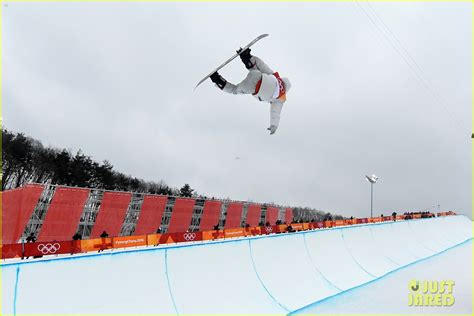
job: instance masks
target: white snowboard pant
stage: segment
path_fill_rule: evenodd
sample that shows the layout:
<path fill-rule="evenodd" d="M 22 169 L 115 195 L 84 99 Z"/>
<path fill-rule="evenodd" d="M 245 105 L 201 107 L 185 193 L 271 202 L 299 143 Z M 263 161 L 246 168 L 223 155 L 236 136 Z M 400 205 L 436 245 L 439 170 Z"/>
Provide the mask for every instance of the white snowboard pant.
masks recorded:
<path fill-rule="evenodd" d="M 233 94 L 253 94 L 255 91 L 258 81 L 262 79 L 262 74 L 260 71 L 256 70 L 250 70 L 246 77 L 243 81 L 236 85 L 233 84 L 229 82 L 227 82 L 223 90 L 225 92 Z"/>

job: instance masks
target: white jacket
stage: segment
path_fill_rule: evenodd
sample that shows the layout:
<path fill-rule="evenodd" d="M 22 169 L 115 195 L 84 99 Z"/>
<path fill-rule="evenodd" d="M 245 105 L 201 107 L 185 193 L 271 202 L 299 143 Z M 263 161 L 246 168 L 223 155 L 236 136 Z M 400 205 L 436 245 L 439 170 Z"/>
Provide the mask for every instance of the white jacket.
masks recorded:
<path fill-rule="evenodd" d="M 249 71 L 245 79 L 237 85 L 227 82 L 223 90 L 228 93 L 235 94 L 254 94 L 257 84 L 262 79 L 262 83 L 260 87 L 259 92 L 255 97 L 262 101 L 270 102 L 270 125 L 279 126 L 280 116 L 284 101 L 278 100 L 278 95 L 279 87 L 277 79 L 274 75 L 274 71 L 259 58 L 255 56 L 251 56 L 251 61 L 254 65 Z M 289 80 L 283 77 L 285 84 L 285 89 L 287 93 L 290 86 Z"/>

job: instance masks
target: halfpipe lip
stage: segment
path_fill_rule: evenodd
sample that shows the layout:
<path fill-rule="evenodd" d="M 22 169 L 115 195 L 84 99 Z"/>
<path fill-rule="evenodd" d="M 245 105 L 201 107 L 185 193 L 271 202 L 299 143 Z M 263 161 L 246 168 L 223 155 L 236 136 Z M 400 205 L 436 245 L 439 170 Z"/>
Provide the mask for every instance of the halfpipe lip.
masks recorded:
<path fill-rule="evenodd" d="M 12 259 L 15 261 L 10 261 L 10 260 L 0 263 L 0 268 L 11 266 L 23 265 L 41 263 L 59 260 L 79 260 L 85 258 L 100 256 L 106 256 L 123 255 L 131 253 L 150 251 L 162 251 L 166 249 L 195 247 L 215 244 L 250 241 L 254 239 L 267 238 L 278 238 L 286 236 L 289 233 L 282 233 L 278 234 L 264 235 L 245 237 L 239 237 L 214 241 L 205 241 L 175 244 L 168 245 L 168 244 L 159 245 L 155 247 L 151 246 L 145 246 L 129 249 L 120 249 L 109 251 L 107 250 L 101 253 L 89 253 L 70 255 L 69 254 L 59 255 L 56 257 L 33 259 L 30 261 L 26 261 L 19 259 Z M 296 232 L 291 233 L 292 235 L 297 234 L 303 234 L 320 233 L 331 230 L 348 229 L 352 229 L 365 226 L 384 225 L 390 225 L 399 222 L 404 222 L 404 220 L 373 223 L 367 223 L 357 224 L 327 228 L 323 228 Z M 438 216 L 433 218 L 411 219 L 416 221 L 427 220 L 435 220 L 440 218 Z M 471 221 L 467 216 L 460 214 L 451 216 L 464 217 L 470 221 Z"/>

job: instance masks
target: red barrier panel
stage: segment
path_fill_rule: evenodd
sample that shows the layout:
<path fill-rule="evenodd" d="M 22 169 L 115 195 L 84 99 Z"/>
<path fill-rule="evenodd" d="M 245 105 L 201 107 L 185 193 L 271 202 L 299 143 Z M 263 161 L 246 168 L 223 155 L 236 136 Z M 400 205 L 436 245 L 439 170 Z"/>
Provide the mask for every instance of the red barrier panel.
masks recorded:
<path fill-rule="evenodd" d="M 339 226 L 343 226 L 344 224 L 344 220 L 335 220 L 334 222 L 334 226 L 339 227 Z"/>
<path fill-rule="evenodd" d="M 15 258 L 17 258 L 22 257 L 23 251 L 22 244 L 4 244 L 6 245 L 2 245 L 1 252 L 2 259 Z"/>
<path fill-rule="evenodd" d="M 216 224 L 218 224 L 221 212 L 221 210 L 222 202 L 217 200 L 206 200 L 204 206 L 203 210 L 203 214 L 200 223 L 199 230 L 204 231 L 208 230 L 212 230 Z"/>
<path fill-rule="evenodd" d="M 191 223 L 192 216 L 193 210 L 195 204 L 195 200 L 193 199 L 176 198 L 176 199 L 171 216 L 170 222 L 168 228 L 167 233 L 184 232 L 188 230 Z"/>
<path fill-rule="evenodd" d="M 275 225 L 273 226 L 263 226 L 259 227 L 261 228 L 261 234 L 267 234 L 265 235 L 276 233 L 276 227 Z"/>
<path fill-rule="evenodd" d="M 199 241 L 203 240 L 202 233 L 203 232 L 182 232 L 180 233 L 173 233 L 173 239 L 177 242 L 186 242 Z"/>
<path fill-rule="evenodd" d="M 254 227 L 258 226 L 259 222 L 260 222 L 261 212 L 261 205 L 251 204 L 249 205 L 248 206 L 247 213 L 246 222 L 249 226 Z"/>
<path fill-rule="evenodd" d="M 58 241 L 49 241 L 46 242 L 25 243 L 25 255 L 26 257 L 30 256 L 34 257 L 35 256 L 53 255 L 64 254 L 69 254 L 73 252 L 73 241 L 64 241 L 60 242 Z"/>
<path fill-rule="evenodd" d="M 275 224 L 278 218 L 278 208 L 274 207 L 268 207 L 267 206 L 265 223 L 269 222 L 271 226 L 272 225 L 276 225 Z"/>
<path fill-rule="evenodd" d="M 256 236 L 261 235 L 261 227 L 259 226 L 254 226 L 256 227 L 252 227 L 244 228 L 244 232 L 245 236 Z"/>
<path fill-rule="evenodd" d="M 159 244 L 177 243 L 182 242 L 187 242 L 198 241 L 203 240 L 203 236 L 202 232 L 181 232 L 179 233 L 169 233 L 161 234 L 160 238 L 159 239 Z"/>
<path fill-rule="evenodd" d="M 227 213 L 225 219 L 225 224 L 224 229 L 227 229 L 238 228 L 241 226 L 242 214 L 243 205 L 239 202 L 231 202 L 228 206 L 226 211 Z"/>
<path fill-rule="evenodd" d="M 139 235 L 150 234 L 155 233 L 160 226 L 162 221 L 162 216 L 164 212 L 166 206 L 167 200 L 167 196 L 161 196 L 145 195 L 136 226 L 135 230 L 134 235 Z"/>
<path fill-rule="evenodd" d="M 63 187 L 57 187 L 48 210 L 44 221 L 38 236 L 38 241 L 65 240 L 71 239 L 77 229 L 83 209 L 89 194 L 89 189 Z"/>
<path fill-rule="evenodd" d="M 82 240 L 74 240 L 72 241 L 71 242 L 71 246 L 72 248 L 71 252 L 72 254 L 77 253 L 86 252 L 84 248 L 84 251 L 81 246 L 82 246 L 81 241 Z"/>
<path fill-rule="evenodd" d="M 173 238 L 173 234 L 167 233 L 163 234 L 161 234 L 159 238 L 159 244 L 163 244 L 174 243 L 178 242 Z"/>
<path fill-rule="evenodd" d="M 8 244 L 17 243 L 25 229 L 44 188 L 44 186 L 42 185 L 29 184 L 24 187 L 12 190 L 9 190 L 2 193 L 2 244 Z"/>
<path fill-rule="evenodd" d="M 322 229 L 320 228 L 324 228 L 324 222 L 320 221 L 322 222 L 317 222 L 313 224 L 315 224 L 315 228 Z"/>
<path fill-rule="evenodd" d="M 369 223 L 368 222 L 368 218 L 358 218 L 357 220 L 356 218 L 356 223 L 359 224 Z"/>
<path fill-rule="evenodd" d="M 293 221 L 293 212 L 291 208 L 286 208 L 285 211 L 285 221 L 288 225 L 289 224 Z"/>
<path fill-rule="evenodd" d="M 96 221 L 91 232 L 91 238 L 99 238 L 103 231 L 106 231 L 110 237 L 119 236 L 125 217 L 131 198 L 131 193 L 115 192 L 105 192 L 100 206 Z"/>
<path fill-rule="evenodd" d="M 393 217 L 391 216 L 384 216 L 383 219 L 383 221 L 393 221 Z"/>

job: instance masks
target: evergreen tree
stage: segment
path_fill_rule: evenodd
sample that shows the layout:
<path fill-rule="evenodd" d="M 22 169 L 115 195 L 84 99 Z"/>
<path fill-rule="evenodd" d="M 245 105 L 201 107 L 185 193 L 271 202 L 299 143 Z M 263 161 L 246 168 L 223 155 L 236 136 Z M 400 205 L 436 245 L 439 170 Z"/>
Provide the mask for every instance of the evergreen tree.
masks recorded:
<path fill-rule="evenodd" d="M 179 191 L 179 196 L 184 197 L 191 197 L 193 193 L 194 190 L 192 189 L 191 188 L 189 184 L 185 184 Z"/>

